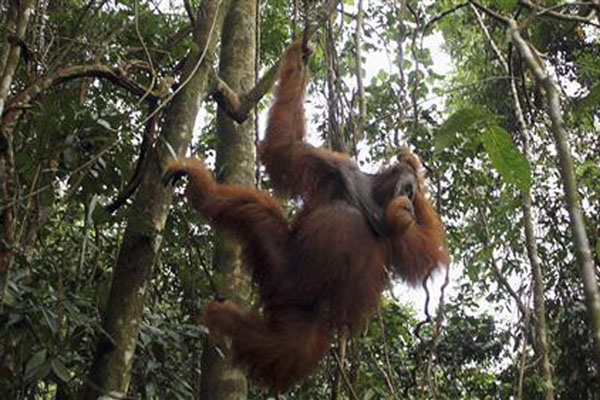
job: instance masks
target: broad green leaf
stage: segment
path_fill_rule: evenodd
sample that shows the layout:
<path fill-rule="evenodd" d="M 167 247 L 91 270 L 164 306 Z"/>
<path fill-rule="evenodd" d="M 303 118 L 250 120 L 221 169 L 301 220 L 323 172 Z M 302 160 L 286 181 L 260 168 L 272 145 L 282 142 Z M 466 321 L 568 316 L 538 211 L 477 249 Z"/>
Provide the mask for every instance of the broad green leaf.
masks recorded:
<path fill-rule="evenodd" d="M 599 262 L 600 262 L 600 240 L 599 238 L 596 242 L 596 247 L 595 245 L 596 251 L 596 256 Z"/>
<path fill-rule="evenodd" d="M 46 308 L 42 308 L 41 310 L 45 320 L 48 326 L 51 330 L 53 334 L 56 334 L 59 328 L 56 314 L 51 310 Z"/>
<path fill-rule="evenodd" d="M 459 110 L 446 119 L 442 125 L 441 125 L 435 138 L 435 152 L 438 153 L 446 148 L 450 147 L 456 143 L 459 134 L 471 129 L 478 123 L 485 120 L 488 114 L 484 109 L 476 107 L 474 108 L 466 108 Z"/>
<path fill-rule="evenodd" d="M 58 378 L 64 382 L 67 382 L 71 380 L 71 374 L 61 360 L 57 359 L 53 359 L 51 362 L 51 368 L 54 373 Z"/>
<path fill-rule="evenodd" d="M 45 363 L 46 359 L 46 355 L 47 353 L 45 349 L 43 349 L 34 354 L 29 360 L 26 365 L 25 372 L 25 376 L 26 380 L 30 380 L 40 370 L 41 366 Z"/>
<path fill-rule="evenodd" d="M 529 191 L 531 184 L 531 171 L 529 163 L 514 145 L 509 134 L 502 128 L 496 125 L 490 125 L 482 137 L 482 141 L 493 165 L 498 171 L 506 182 L 513 184 L 521 190 L 525 192 Z"/>

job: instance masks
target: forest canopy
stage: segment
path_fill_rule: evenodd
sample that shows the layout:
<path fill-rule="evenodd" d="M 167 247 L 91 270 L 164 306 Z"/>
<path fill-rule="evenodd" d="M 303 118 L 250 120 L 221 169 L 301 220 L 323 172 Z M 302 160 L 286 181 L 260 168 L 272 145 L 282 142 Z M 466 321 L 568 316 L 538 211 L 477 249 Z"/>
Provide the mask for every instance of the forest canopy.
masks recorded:
<path fill-rule="evenodd" d="M 272 393 L 246 377 L 246 371 L 231 366 L 227 344 L 215 346 L 202 322 L 202 310 L 213 298 L 225 296 L 260 308 L 260 302 L 242 267 L 239 246 L 226 235 L 220 235 L 186 205 L 181 190 L 163 185 L 164 168 L 171 159 L 192 155 L 206 159 L 218 181 L 256 187 L 271 193 L 274 186 L 257 158 L 281 53 L 296 38 L 309 35 L 314 51 L 308 62 L 310 75 L 306 99 L 308 138 L 313 144 L 349 154 L 364 170 L 379 171 L 406 145 L 425 164 L 429 197 L 444 223 L 452 263 L 416 288 L 394 283 L 384 294 L 378 312 L 358 334 L 338 333 L 315 374 L 278 396 L 282 399 L 338 399 L 592 399 L 600 392 L 600 135 L 600 4 L 596 1 L 521 0 L 481 1 L 276 0 L 90 1 L 9 0 L 0 2 L 0 399 L 71 399 L 82 398 L 205 399 L 268 398 Z M 294 215 L 300 204 L 281 199 L 286 214 Z"/>

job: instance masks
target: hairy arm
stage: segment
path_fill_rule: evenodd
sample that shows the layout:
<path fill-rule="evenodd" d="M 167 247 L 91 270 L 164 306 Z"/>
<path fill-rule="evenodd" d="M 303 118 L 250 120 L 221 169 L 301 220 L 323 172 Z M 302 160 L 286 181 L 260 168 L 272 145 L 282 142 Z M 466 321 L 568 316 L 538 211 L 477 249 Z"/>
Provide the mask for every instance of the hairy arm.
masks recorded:
<path fill-rule="evenodd" d="M 186 197 L 190 203 L 216 226 L 228 231 L 266 229 L 272 230 L 276 227 L 260 227 L 255 225 L 261 225 L 265 222 L 285 225 L 285 220 L 281 210 L 275 199 L 253 188 L 239 185 L 223 184 L 217 184 L 201 160 L 192 158 L 172 161 L 168 166 L 165 178 L 168 181 L 176 180 L 179 176 L 188 175 L 188 184 L 186 188 Z"/>
<path fill-rule="evenodd" d="M 308 80 L 308 71 L 302 57 L 310 51 L 299 41 L 295 41 L 286 51 L 278 72 L 278 84 L 275 94 L 275 101 L 271 108 L 267 128 L 266 136 L 261 145 L 261 158 L 276 190 L 291 195 L 302 195 L 310 198 L 317 196 L 319 192 L 329 190 L 337 190 L 334 186 L 340 186 L 342 179 L 331 179 L 340 176 L 339 170 L 353 164 L 346 155 L 313 147 L 304 141 L 306 131 L 304 109 L 304 96 L 306 84 Z"/>
<path fill-rule="evenodd" d="M 263 297 L 268 297 L 275 287 L 284 265 L 284 253 L 289 235 L 289 227 L 276 200 L 265 193 L 252 188 L 239 185 L 217 184 L 200 159 L 182 159 L 173 161 L 168 165 L 165 179 L 168 184 L 183 175 L 188 175 L 188 184 L 186 188 L 186 197 L 193 207 L 205 216 L 213 226 L 236 237 L 243 244 L 246 263 L 251 271 L 254 282 L 259 285 Z"/>

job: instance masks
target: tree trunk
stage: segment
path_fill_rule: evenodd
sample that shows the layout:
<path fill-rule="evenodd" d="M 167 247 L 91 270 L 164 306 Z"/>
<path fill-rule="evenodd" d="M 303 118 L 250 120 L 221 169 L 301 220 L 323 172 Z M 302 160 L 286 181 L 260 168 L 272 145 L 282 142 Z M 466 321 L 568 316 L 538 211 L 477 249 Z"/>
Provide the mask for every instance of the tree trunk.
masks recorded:
<path fill-rule="evenodd" d="M 541 266 L 534 229 L 534 221 L 532 213 L 532 206 L 531 191 L 522 191 L 522 211 L 527 253 L 530 264 L 532 275 L 534 306 L 534 318 L 535 340 L 533 344 L 534 350 L 539 362 L 539 368 L 543 383 L 544 399 L 549 400 L 554 400 L 554 389 L 552 367 L 550 360 L 544 295 L 545 291 Z M 511 79 L 510 82 L 514 108 L 523 144 L 523 151 L 527 160 L 531 162 L 530 145 L 527 127 L 518 94 L 515 79 Z M 476 16 L 480 26 L 507 74 L 512 73 L 508 62 L 494 42 L 491 35 L 482 20 L 476 7 L 471 4 L 471 8 Z M 518 397 L 521 398 L 522 386 L 522 379 L 519 379 Z M 524 320 L 529 321 L 529 314 L 527 311 L 524 315 Z M 528 321 L 524 327 L 527 328 Z"/>
<path fill-rule="evenodd" d="M 0 49 L 0 315 L 3 315 L 5 290 L 14 258 L 17 222 L 16 209 L 18 191 L 14 160 L 13 137 L 3 126 L 2 119 L 6 102 L 12 86 L 14 75 L 20 62 L 21 52 L 21 47 L 17 42 L 8 40 L 11 35 L 18 40 L 24 41 L 33 7 L 33 0 L 24 0 L 20 2 L 10 2 L 9 11 L 6 21 L 2 45 Z M 17 382 L 19 374 L 17 358 L 10 331 L 4 339 L 4 355 L 0 359 L 0 377 L 9 382 Z M 0 393 L 10 398 L 14 396 L 13 387 L 0 389 Z"/>
<path fill-rule="evenodd" d="M 166 142 L 179 155 L 183 155 L 191 137 L 198 111 L 205 95 L 208 70 L 205 66 L 210 66 L 223 20 L 224 10 L 228 9 L 229 0 L 217 1 L 202 1 L 194 31 L 195 42 L 184 64 L 181 83 L 188 82 L 175 96 L 165 111 L 165 116 L 157 146 L 149 151 L 147 167 L 130 212 L 122 244 L 113 275 L 111 290 L 103 322 L 105 334 L 99 341 L 89 377 L 86 383 L 84 398 L 95 399 L 102 394 L 125 394 L 128 389 L 143 307 L 144 298 L 160 246 L 162 237 L 161 232 L 164 226 L 171 200 L 171 191 L 162 184 L 165 163 L 172 157 Z"/>
<path fill-rule="evenodd" d="M 536 333 L 535 338 L 534 349 L 536 354 L 539 359 L 539 369 L 543 382 L 544 400 L 552 400 L 555 398 L 552 368 L 549 351 L 548 331 L 546 319 L 545 296 L 545 290 L 542 271 L 534 229 L 534 219 L 532 213 L 532 201 L 530 189 L 526 192 L 522 192 L 522 206 L 525 236 L 527 252 L 532 274 L 534 309 L 534 328 Z M 530 145 L 529 138 L 524 116 L 519 100 L 515 79 L 511 79 L 511 91 L 522 138 L 523 142 L 523 151 L 527 160 L 531 162 Z"/>
<path fill-rule="evenodd" d="M 526 192 L 522 192 L 522 206 L 525 236 L 527 252 L 532 274 L 534 309 L 534 328 L 536 333 L 535 338 L 534 349 L 536 354 L 539 359 L 539 370 L 542 377 L 544 397 L 545 400 L 552 400 L 555 398 L 552 367 L 550 356 L 545 303 L 545 290 L 542 271 L 534 229 L 534 218 L 532 214 L 532 201 L 530 189 Z M 522 108 L 520 104 L 515 79 L 511 79 L 511 91 L 516 112 L 515 113 L 518 121 L 523 143 L 523 151 L 527 160 L 531 162 L 530 143 L 527 128 Z M 506 72 L 510 73 L 507 63 Z"/>
<path fill-rule="evenodd" d="M 594 263 L 592 258 L 590 245 L 587 235 L 580 202 L 577 192 L 577 183 L 570 148 L 567 140 L 568 136 L 562 114 L 558 92 L 555 84 L 552 78 L 547 72 L 539 57 L 532 52 L 532 48 L 521 36 L 516 21 L 509 19 L 509 33 L 512 41 L 536 78 L 544 87 L 548 111 L 552 124 L 552 132 L 556 147 L 559 163 L 558 167 L 561 177 L 571 224 L 575 256 L 581 270 L 590 328 L 594 345 L 594 355 L 597 364 L 600 368 L 600 296 Z"/>
<path fill-rule="evenodd" d="M 219 72 L 220 77 L 236 93 L 247 93 L 254 85 L 255 27 L 256 0 L 235 0 L 227 15 L 223 28 Z M 240 125 L 219 108 L 217 115 L 217 148 L 216 173 L 218 182 L 235 183 L 254 186 L 254 155 L 253 118 L 249 118 Z M 222 348 L 225 358 L 218 353 L 211 342 L 207 340 L 202 357 L 201 398 L 205 400 L 242 400 L 247 398 L 247 384 L 243 372 L 232 366 L 229 349 Z M 216 245 L 214 259 L 214 270 L 225 277 L 219 289 L 219 294 L 229 297 L 238 296 L 248 292 L 248 281 L 242 270 L 239 245 L 224 237 L 218 237 Z"/>
<path fill-rule="evenodd" d="M 17 194 L 16 179 L 14 163 L 13 136 L 0 125 L 0 313 L 2 312 L 4 297 L 4 292 L 14 257 L 14 246 L 16 223 L 16 207 L 15 203 Z M 0 108 L 0 123 L 4 112 L 6 102 L 12 85 L 14 76 L 20 61 L 21 47 L 16 41 L 24 41 L 33 7 L 33 0 L 24 0 L 20 2 L 11 2 L 9 17 L 16 17 L 16 23 L 7 23 L 6 29 L 13 27 L 14 31 L 5 33 L 6 39 L 0 50 L 3 54 L 0 58 Z M 8 40 L 8 36 L 14 36 L 12 43 Z"/>
<path fill-rule="evenodd" d="M 534 233 L 533 218 L 531 214 L 531 195 L 528 193 L 523 193 L 523 205 L 522 205 L 525 230 L 527 252 L 532 272 L 534 311 L 534 326 L 536 334 L 534 346 L 535 352 L 539 359 L 539 368 L 543 382 L 544 400 L 554 400 L 554 390 L 552 372 L 552 368 L 549 355 L 548 332 L 546 321 L 545 300 L 544 296 L 545 292 L 541 267 L 537 249 L 536 239 Z"/>

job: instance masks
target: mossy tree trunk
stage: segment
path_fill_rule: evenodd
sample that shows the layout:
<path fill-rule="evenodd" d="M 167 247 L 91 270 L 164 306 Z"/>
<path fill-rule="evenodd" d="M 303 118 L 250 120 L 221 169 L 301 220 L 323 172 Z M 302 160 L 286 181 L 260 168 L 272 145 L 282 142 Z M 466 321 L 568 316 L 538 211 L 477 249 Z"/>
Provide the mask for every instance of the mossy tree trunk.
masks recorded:
<path fill-rule="evenodd" d="M 255 17 L 257 4 L 256 0 L 237 0 L 232 3 L 223 26 L 219 72 L 219 77 L 237 93 L 247 93 L 254 85 L 255 35 Z M 239 124 L 219 108 L 217 119 L 217 148 L 216 175 L 218 181 L 254 186 L 255 182 L 254 175 L 254 162 L 255 158 L 253 130 L 253 117 Z M 243 372 L 232 366 L 228 349 L 223 349 L 225 357 L 221 356 L 210 341 L 207 341 L 202 357 L 201 398 L 205 400 L 239 400 L 247 398 L 247 384 Z M 239 245 L 226 237 L 218 237 L 214 257 L 214 267 L 219 276 L 223 277 L 219 287 L 220 294 L 229 297 L 243 297 L 248 291 L 248 281 L 242 270 Z"/>
<path fill-rule="evenodd" d="M 185 60 L 181 80 L 188 83 L 177 94 L 166 109 L 157 146 L 149 152 L 146 170 L 130 211 L 123 240 L 114 270 L 111 290 L 103 321 L 104 334 L 100 339 L 82 398 L 94 399 L 103 394 L 125 394 L 128 389 L 141 319 L 145 296 L 161 243 L 162 234 L 171 200 L 171 190 L 162 184 L 165 163 L 172 158 L 167 142 L 178 155 L 183 155 L 191 139 L 195 121 L 201 104 L 206 94 L 208 69 L 214 54 L 225 12 L 229 8 L 230 0 L 202 1 L 195 23 L 194 34 L 195 44 Z"/>

